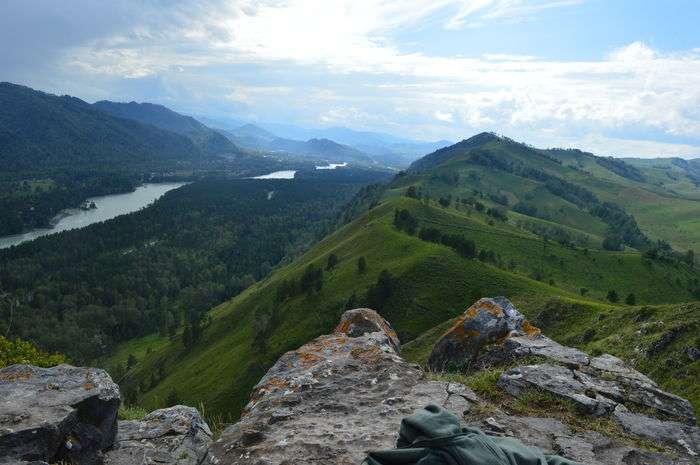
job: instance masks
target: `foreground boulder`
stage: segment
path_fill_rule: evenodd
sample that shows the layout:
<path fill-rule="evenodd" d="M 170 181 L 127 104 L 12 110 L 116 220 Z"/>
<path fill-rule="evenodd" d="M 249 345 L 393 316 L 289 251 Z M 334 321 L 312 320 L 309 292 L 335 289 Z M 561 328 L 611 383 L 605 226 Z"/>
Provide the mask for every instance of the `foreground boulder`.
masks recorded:
<path fill-rule="evenodd" d="M 76 465 L 146 465 L 157 464 L 199 465 L 205 461 L 213 434 L 196 409 L 184 405 L 154 411 L 139 421 L 117 421 L 120 396 L 118 387 L 104 370 L 61 365 L 51 368 L 41 368 L 24 365 L 14 365 L 0 370 L 0 464 L 42 465 L 48 463 L 68 463 Z"/>
<path fill-rule="evenodd" d="M 479 427 L 489 434 L 516 437 L 527 445 L 539 447 L 546 454 L 558 454 L 586 465 L 696 465 L 696 427 L 690 425 L 685 405 L 674 400 L 668 404 L 682 421 L 667 421 L 642 415 L 649 423 L 643 424 L 637 413 L 625 411 L 618 402 L 613 410 L 626 437 L 609 436 L 594 429 L 586 430 L 552 414 L 544 416 L 520 416 L 511 414 L 499 403 L 481 399 L 464 384 L 440 380 L 449 378 L 432 375 L 433 381 L 416 365 L 408 363 L 399 356 L 395 333 L 387 322 L 370 309 L 347 311 L 333 334 L 322 336 L 296 350 L 284 354 L 256 386 L 240 421 L 226 429 L 210 450 L 209 463 L 213 465 L 243 464 L 266 465 L 292 463 L 354 465 L 361 462 L 368 450 L 394 448 L 401 419 L 430 403 L 441 405 L 459 416 L 464 425 Z M 521 322 L 510 327 L 501 319 L 520 320 L 509 301 L 490 299 L 487 303 L 500 306 L 501 310 L 490 312 L 494 319 L 485 317 L 488 344 L 479 344 L 476 353 L 470 351 L 474 346 L 468 338 L 466 348 L 451 343 L 449 354 L 463 354 L 478 363 L 482 356 L 494 360 L 523 361 L 537 352 L 542 357 L 549 353 L 551 364 L 572 372 L 568 367 L 587 365 L 641 383 L 652 383 L 645 376 L 626 367 L 620 361 L 609 356 L 592 359 L 582 352 L 561 346 L 539 335 L 538 331 Z M 655 444 L 652 448 L 644 447 L 645 441 Z"/>
<path fill-rule="evenodd" d="M 113 444 L 117 433 L 117 412 L 121 401 L 118 387 L 105 371 L 92 368 L 79 368 L 64 364 L 51 368 L 41 368 L 25 365 L 15 365 L 0 369 L 0 463 L 42 461 L 54 463 L 61 461 L 83 465 L 102 464 L 102 451 Z"/>
<path fill-rule="evenodd" d="M 459 370 L 473 363 L 482 347 L 501 341 L 515 331 L 522 331 L 532 335 L 539 334 L 539 330 L 531 326 L 509 300 L 503 297 L 482 298 L 470 307 L 464 313 L 436 344 L 428 360 L 428 367 L 433 371 L 439 372 L 448 368 Z"/>
<path fill-rule="evenodd" d="M 663 390 L 651 379 L 626 365 L 618 358 L 608 354 L 592 357 L 577 349 L 564 346 L 548 338 L 526 323 L 517 325 L 525 320 L 506 298 L 480 299 L 466 311 L 434 347 L 430 360 L 441 362 L 431 367 L 462 367 L 462 371 L 475 371 L 485 367 L 504 367 L 505 370 L 498 380 L 497 386 L 514 397 L 523 397 L 535 391 L 548 393 L 571 403 L 583 414 L 594 416 L 607 416 L 616 422 L 626 431 L 640 437 L 658 442 L 691 456 L 700 453 L 700 434 L 692 406 L 687 400 Z M 465 328 L 472 329 L 476 327 L 480 329 L 479 335 L 469 336 Z"/>
<path fill-rule="evenodd" d="M 459 384 L 426 380 L 421 369 L 401 359 L 397 352 L 398 339 L 389 324 L 373 311 L 362 309 L 346 312 L 334 334 L 322 336 L 294 351 L 284 354 L 255 387 L 250 400 L 239 422 L 225 430 L 210 452 L 210 463 L 215 464 L 279 464 L 283 463 L 353 465 L 361 462 L 367 450 L 393 447 L 401 419 L 427 403 L 436 403 L 462 415 L 477 398 L 469 389 Z"/>
<path fill-rule="evenodd" d="M 105 465 L 147 465 L 156 463 L 160 464 L 199 465 L 205 460 L 212 438 L 212 434 L 208 426 L 195 408 L 180 405 L 155 411 L 138 421 L 119 421 L 119 430 L 115 445 L 105 453 Z"/>

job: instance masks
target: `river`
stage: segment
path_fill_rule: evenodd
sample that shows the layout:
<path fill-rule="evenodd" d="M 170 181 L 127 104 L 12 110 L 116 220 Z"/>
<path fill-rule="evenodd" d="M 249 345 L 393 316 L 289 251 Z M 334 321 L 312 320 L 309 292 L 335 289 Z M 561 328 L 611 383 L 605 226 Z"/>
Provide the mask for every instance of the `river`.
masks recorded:
<path fill-rule="evenodd" d="M 286 170 L 284 171 L 277 171 L 267 174 L 254 177 L 251 179 L 294 179 L 297 170 Z"/>
<path fill-rule="evenodd" d="M 88 199 L 87 203 L 94 202 L 97 208 L 88 210 L 74 209 L 65 210 L 52 220 L 53 227 L 49 229 L 36 229 L 22 234 L 0 237 L 0 249 L 9 247 L 47 235 L 67 230 L 85 227 L 91 224 L 111 219 L 117 216 L 127 214 L 138 210 L 150 204 L 167 192 L 182 186 L 187 183 L 152 183 L 139 186 L 134 192 L 96 197 Z"/>

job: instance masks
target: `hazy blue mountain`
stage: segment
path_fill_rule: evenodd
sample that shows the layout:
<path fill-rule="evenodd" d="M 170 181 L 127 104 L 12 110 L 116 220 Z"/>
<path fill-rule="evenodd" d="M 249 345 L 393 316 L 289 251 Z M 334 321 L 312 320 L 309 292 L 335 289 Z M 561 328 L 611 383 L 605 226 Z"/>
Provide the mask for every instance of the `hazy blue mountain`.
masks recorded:
<path fill-rule="evenodd" d="M 247 124 L 239 128 L 222 131 L 232 142 L 241 147 L 253 150 L 272 152 L 281 152 L 310 159 L 337 163 L 347 162 L 356 164 L 369 165 L 377 164 L 372 157 L 352 147 L 327 139 L 310 139 L 305 141 L 289 139 L 278 137 L 266 130 L 252 124 Z"/>
<path fill-rule="evenodd" d="M 428 153 L 452 144 L 452 142 L 444 140 L 436 141 L 419 141 L 407 139 L 380 132 L 358 131 L 343 127 L 335 127 L 319 129 L 309 129 L 287 124 L 271 123 L 262 123 L 258 125 L 280 136 L 293 139 L 327 138 L 342 144 L 348 145 L 366 153 L 383 157 L 387 160 L 398 162 L 408 163 Z"/>

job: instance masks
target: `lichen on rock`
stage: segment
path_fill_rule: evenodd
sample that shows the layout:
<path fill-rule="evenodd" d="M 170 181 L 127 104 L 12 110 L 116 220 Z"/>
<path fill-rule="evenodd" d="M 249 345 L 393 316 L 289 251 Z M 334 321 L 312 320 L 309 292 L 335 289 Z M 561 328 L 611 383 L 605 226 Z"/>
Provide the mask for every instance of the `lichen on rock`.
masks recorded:
<path fill-rule="evenodd" d="M 211 465 L 268 465 L 293 463 L 355 465 L 371 450 L 393 448 L 402 419 L 431 402 L 441 405 L 459 416 L 464 425 L 480 427 L 489 434 L 516 437 L 528 445 L 539 447 L 547 454 L 558 454 L 587 465 L 635 464 L 640 465 L 694 465 L 698 428 L 689 424 L 693 411 L 684 400 L 663 392 L 648 378 L 612 356 L 590 357 L 577 349 L 563 346 L 539 334 L 506 299 L 481 299 L 454 328 L 465 328 L 464 322 L 470 318 L 482 323 L 484 337 L 476 345 L 473 338 L 453 338 L 444 354 L 462 355 L 477 363 L 503 363 L 505 368 L 520 369 L 520 377 L 506 369 L 498 383 L 506 391 L 517 397 L 532 388 L 547 390 L 553 395 L 585 405 L 579 415 L 607 416 L 641 444 L 648 439 L 659 446 L 651 450 L 596 431 L 570 426 L 558 418 L 519 416 L 508 412 L 505 407 L 480 398 L 464 384 L 436 376 L 429 378 L 419 366 L 409 363 L 400 357 L 395 334 L 388 323 L 372 310 L 359 309 L 347 311 L 333 334 L 322 336 L 282 356 L 256 386 L 240 421 L 226 429 L 212 447 L 208 458 Z M 626 402 L 644 404 L 652 393 L 665 407 L 657 406 L 660 415 L 675 415 L 679 422 L 645 417 L 657 432 L 650 437 L 637 431 L 645 423 L 624 407 Z M 534 358 L 544 362 L 538 367 L 517 364 Z M 681 442 L 668 439 L 677 431 L 682 432 Z"/>

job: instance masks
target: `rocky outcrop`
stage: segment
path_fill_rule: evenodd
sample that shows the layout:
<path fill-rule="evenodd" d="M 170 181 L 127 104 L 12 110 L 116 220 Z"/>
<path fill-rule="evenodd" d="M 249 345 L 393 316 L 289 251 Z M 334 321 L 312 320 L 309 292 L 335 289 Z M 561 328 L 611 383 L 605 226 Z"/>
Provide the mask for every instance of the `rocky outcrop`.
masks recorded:
<path fill-rule="evenodd" d="M 479 342 L 473 337 L 461 338 L 468 343 L 462 348 L 452 339 L 434 349 L 442 352 L 431 359 L 450 364 L 461 354 L 475 364 L 500 363 L 527 371 L 533 358 L 547 363 L 546 374 L 525 379 L 547 378 L 541 385 L 554 395 L 590 406 L 590 415 L 608 415 L 618 423 L 622 438 L 568 424 L 564 418 L 514 415 L 499 403 L 480 398 L 464 384 L 448 381 L 449 376 L 428 375 L 418 366 L 408 363 L 399 356 L 395 334 L 388 323 L 370 309 L 352 310 L 346 313 L 333 334 L 323 336 L 281 357 L 256 386 L 240 421 L 225 430 L 210 450 L 209 463 L 219 465 L 247 464 L 264 465 L 295 463 L 348 465 L 359 463 L 368 450 L 391 448 L 395 442 L 401 419 L 429 403 L 437 403 L 459 415 L 465 425 L 480 427 L 489 434 L 514 437 L 549 454 L 559 454 L 587 465 L 694 465 L 698 429 L 690 424 L 692 413 L 685 401 L 662 391 L 647 377 L 629 368 L 613 356 L 591 357 L 575 349 L 562 346 L 541 335 L 524 320 L 510 303 L 502 299 L 481 299 L 453 329 L 479 327 Z M 516 397 L 537 386 L 527 381 L 520 386 L 514 373 L 506 370 L 498 384 Z M 664 419 L 634 413 L 625 407 L 627 400 L 642 405 L 651 402 L 651 393 L 663 406 L 653 407 Z M 606 396 L 615 389 L 602 381 L 619 382 L 619 397 Z M 575 383 L 594 382 L 599 394 Z M 645 392 L 631 393 L 628 386 L 645 387 Z M 468 319 L 478 319 L 480 326 L 464 322 Z M 572 378 L 572 372 L 580 372 L 583 378 Z M 644 447 L 647 442 L 657 444 L 651 449 Z M 669 421 L 672 414 L 680 421 Z M 517 361 L 529 363 L 518 367 Z"/>
<path fill-rule="evenodd" d="M 364 309 L 347 311 L 333 334 L 322 336 L 294 351 L 284 354 L 255 387 L 241 420 L 224 431 L 220 439 L 215 442 L 210 453 L 210 464 L 277 464 L 286 463 L 356 465 L 362 461 L 366 450 L 393 447 L 399 422 L 421 405 L 437 403 L 460 413 L 468 411 L 476 397 L 468 388 L 459 384 L 426 380 L 421 369 L 401 359 L 397 354 L 398 339 L 389 324 L 373 311 Z"/>
<path fill-rule="evenodd" d="M 77 465 L 138 465 L 157 464 L 198 465 L 204 461 L 211 441 L 211 432 L 195 408 L 178 406 L 153 412 L 140 421 L 116 421 L 121 398 L 118 387 L 104 370 L 61 365 L 51 368 L 41 368 L 24 365 L 14 365 L 0 370 L 0 464 L 20 464 L 69 463 Z"/>
<path fill-rule="evenodd" d="M 120 391 L 104 371 L 63 365 L 48 369 L 17 365 L 0 370 L 0 464 L 57 463 L 124 465 L 175 464 L 179 465 L 288 464 L 293 463 L 350 465 L 360 463 L 368 451 L 394 447 L 401 419 L 429 404 L 438 404 L 458 415 L 463 425 L 482 428 L 489 435 L 514 437 L 549 454 L 557 454 L 587 465 L 697 465 L 700 435 L 691 406 L 686 400 L 664 391 L 650 379 L 611 355 L 592 357 L 576 349 L 559 345 L 530 325 L 507 299 L 496 298 L 477 301 L 436 345 L 430 358 L 434 367 L 459 367 L 463 370 L 476 370 L 486 366 L 497 376 L 478 389 L 486 398 L 479 398 L 458 376 L 423 372 L 422 368 L 399 357 L 400 343 L 390 324 L 369 308 L 347 311 L 334 331 L 283 355 L 257 384 L 239 422 L 227 428 L 213 445 L 211 432 L 196 410 L 182 405 L 156 411 L 137 421 L 116 422 Z M 514 408 L 534 392 L 577 408 L 576 415 L 552 410 Z"/>
<path fill-rule="evenodd" d="M 430 360 L 440 359 L 443 365 L 466 367 L 456 356 L 470 360 L 467 369 L 473 371 L 486 367 L 502 366 L 505 370 L 496 385 L 512 396 L 521 397 L 535 390 L 548 393 L 571 402 L 581 413 L 594 416 L 608 416 L 615 421 L 626 431 L 640 437 L 661 443 L 692 456 L 700 452 L 700 430 L 696 426 L 696 420 L 691 404 L 686 400 L 663 390 L 651 379 L 626 365 L 618 358 L 608 354 L 592 357 L 577 349 L 563 346 L 543 335 L 533 327 L 512 327 L 507 333 L 499 332 L 501 338 L 468 338 L 463 350 L 444 351 L 445 341 L 452 342 L 464 337 L 465 321 L 472 327 L 490 319 L 478 316 L 487 313 L 499 315 L 519 314 L 505 298 L 482 299 L 469 309 L 435 346 Z M 477 326 L 481 335 L 497 325 Z M 492 302 L 497 302 L 498 308 L 494 312 Z M 520 316 L 511 321 L 523 321 Z"/>
<path fill-rule="evenodd" d="M 156 463 L 160 464 L 199 465 L 205 460 L 209 446 L 212 440 L 212 434 L 208 426 L 195 408 L 180 405 L 155 411 L 138 421 L 125 421 L 119 422 L 119 429 L 115 445 L 105 453 L 105 465 L 147 465 Z"/>
<path fill-rule="evenodd" d="M 103 370 L 91 368 L 78 368 L 67 365 L 61 365 L 51 368 L 41 368 L 25 365 L 14 365 L 0 370 L 0 462 L 13 460 L 54 462 L 62 460 L 69 462 L 92 465 L 102 463 L 101 451 L 113 445 L 117 430 L 117 413 L 120 402 L 119 388 Z"/>
<path fill-rule="evenodd" d="M 470 307 L 464 313 L 436 344 L 428 360 L 428 367 L 433 371 L 439 372 L 447 369 L 460 370 L 473 364 L 482 347 L 498 342 L 509 336 L 514 331 L 523 331 L 529 334 L 539 334 L 539 330 L 531 326 L 509 300 L 503 297 L 482 298 Z"/>

